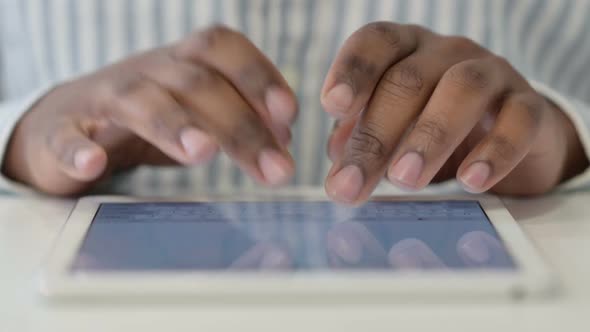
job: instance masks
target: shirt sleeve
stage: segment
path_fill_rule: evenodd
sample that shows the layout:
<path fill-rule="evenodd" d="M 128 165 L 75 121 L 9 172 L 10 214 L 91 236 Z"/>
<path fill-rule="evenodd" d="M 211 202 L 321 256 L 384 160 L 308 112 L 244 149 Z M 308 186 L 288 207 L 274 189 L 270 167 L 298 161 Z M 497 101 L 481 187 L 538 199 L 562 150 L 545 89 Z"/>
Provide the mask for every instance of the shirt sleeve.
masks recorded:
<path fill-rule="evenodd" d="M 569 117 L 575 127 L 587 158 L 590 159 L 590 105 L 574 98 L 568 97 L 540 82 L 534 81 L 531 84 L 537 91 L 555 104 Z M 578 175 L 561 184 L 558 190 L 570 190 L 579 188 L 590 184 L 590 168 L 587 168 L 585 171 Z"/>
<path fill-rule="evenodd" d="M 50 87 L 48 86 L 36 90 L 21 98 L 14 100 L 9 100 L 4 102 L 0 102 L 0 165 L 4 164 L 6 150 L 15 127 L 20 119 L 42 96 L 46 94 Z M 4 174 L 0 172 L 0 192 L 17 192 L 24 193 L 33 192 L 31 189 L 8 178 Z"/>

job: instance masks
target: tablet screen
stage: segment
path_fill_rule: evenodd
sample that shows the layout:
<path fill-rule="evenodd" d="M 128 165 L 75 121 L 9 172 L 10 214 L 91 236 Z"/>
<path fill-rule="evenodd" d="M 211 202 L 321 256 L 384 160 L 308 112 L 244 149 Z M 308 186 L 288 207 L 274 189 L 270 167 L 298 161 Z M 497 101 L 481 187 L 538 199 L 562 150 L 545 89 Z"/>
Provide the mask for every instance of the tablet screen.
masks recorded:
<path fill-rule="evenodd" d="M 158 271 L 275 271 L 349 269 L 357 270 L 446 269 L 514 269 L 515 265 L 500 238 L 477 201 L 372 201 L 360 207 L 344 207 L 330 202 L 274 201 L 275 202 L 101 203 L 71 268 L 74 273 L 103 271 L 107 272 Z"/>

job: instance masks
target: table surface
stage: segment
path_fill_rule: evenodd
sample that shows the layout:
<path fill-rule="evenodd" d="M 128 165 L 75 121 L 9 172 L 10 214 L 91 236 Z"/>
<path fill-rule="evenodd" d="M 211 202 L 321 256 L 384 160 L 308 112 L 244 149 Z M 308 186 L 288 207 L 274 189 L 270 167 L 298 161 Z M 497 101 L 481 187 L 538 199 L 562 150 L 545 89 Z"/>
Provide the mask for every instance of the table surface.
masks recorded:
<path fill-rule="evenodd" d="M 530 200 L 505 200 L 507 207 L 561 279 L 564 287 L 563 294 L 555 299 L 514 303 L 509 302 L 436 304 L 358 304 L 350 303 L 334 305 L 254 305 L 154 304 L 109 304 L 86 303 L 54 305 L 43 301 L 35 291 L 35 279 L 44 256 L 49 252 L 74 203 L 69 200 L 0 196 L 0 331 L 143 331 L 305 331 L 309 330 L 360 331 L 394 330 L 407 331 L 536 331 L 590 331 L 590 207 L 590 192 L 566 193 Z"/>

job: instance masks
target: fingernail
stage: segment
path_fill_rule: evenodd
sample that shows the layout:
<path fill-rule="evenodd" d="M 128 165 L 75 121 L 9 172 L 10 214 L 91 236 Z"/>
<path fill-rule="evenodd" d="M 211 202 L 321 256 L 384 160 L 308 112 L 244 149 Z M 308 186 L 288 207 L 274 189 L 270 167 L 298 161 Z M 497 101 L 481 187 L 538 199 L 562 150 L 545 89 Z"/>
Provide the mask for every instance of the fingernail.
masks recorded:
<path fill-rule="evenodd" d="M 95 150 L 91 149 L 83 148 L 81 149 L 76 151 L 74 157 L 74 166 L 79 170 L 84 170 L 88 169 L 91 165 L 92 161 L 96 156 Z"/>
<path fill-rule="evenodd" d="M 273 123 L 278 124 L 289 125 L 293 119 L 295 111 L 295 107 L 291 95 L 283 90 L 279 88 L 275 87 L 270 87 L 267 92 L 265 98 L 266 105 L 268 109 Z"/>
<path fill-rule="evenodd" d="M 389 178 L 394 180 L 406 186 L 411 187 L 415 187 L 422 172 L 424 163 L 423 159 L 421 155 L 415 152 L 407 152 L 393 167 L 389 173 Z"/>
<path fill-rule="evenodd" d="M 363 176 L 359 167 L 355 165 L 350 165 L 343 168 L 328 180 L 327 186 L 330 196 L 338 201 L 345 203 L 353 203 L 358 197 L 363 185 Z"/>
<path fill-rule="evenodd" d="M 182 146 L 186 153 L 193 161 L 198 162 L 202 162 L 210 158 L 217 150 L 217 146 L 214 140 L 202 131 L 195 128 L 187 128 L 181 132 L 180 139 Z"/>
<path fill-rule="evenodd" d="M 354 94 L 353 90 L 349 85 L 344 83 L 340 83 L 331 89 L 327 94 L 325 98 L 325 106 L 328 112 L 334 114 L 340 114 L 347 113 L 353 102 Z"/>
<path fill-rule="evenodd" d="M 476 162 L 469 166 L 467 170 L 463 174 L 460 178 L 460 180 L 464 185 L 466 190 L 472 192 L 481 192 L 483 188 L 491 173 L 491 168 L 489 164 L 485 162 Z"/>
<path fill-rule="evenodd" d="M 278 185 L 283 183 L 287 181 L 290 177 L 293 169 L 291 163 L 284 157 L 278 152 L 271 150 L 266 149 L 261 152 L 259 156 L 259 166 L 262 172 L 264 177 L 269 184 L 274 185 Z"/>
<path fill-rule="evenodd" d="M 478 241 L 474 239 L 471 239 L 463 243 L 463 253 L 471 260 L 476 263 L 484 263 L 488 262 L 491 256 L 487 246 L 481 241 Z"/>

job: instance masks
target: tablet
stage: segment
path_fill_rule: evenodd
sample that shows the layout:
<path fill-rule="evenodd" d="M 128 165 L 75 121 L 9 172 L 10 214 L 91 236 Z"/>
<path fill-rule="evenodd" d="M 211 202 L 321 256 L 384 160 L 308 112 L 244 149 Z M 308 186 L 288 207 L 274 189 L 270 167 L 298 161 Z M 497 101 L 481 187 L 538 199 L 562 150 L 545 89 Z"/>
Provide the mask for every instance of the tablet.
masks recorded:
<path fill-rule="evenodd" d="M 44 296 L 54 299 L 73 297 L 163 297 L 231 301 L 259 301 L 263 299 L 278 301 L 338 301 L 351 300 L 390 301 L 424 299 L 438 297 L 448 300 L 477 297 L 520 298 L 555 294 L 556 280 L 499 199 L 487 196 L 444 197 L 376 197 L 360 207 L 347 207 L 333 203 L 322 196 L 292 194 L 167 200 L 114 197 L 88 197 L 78 201 L 55 244 L 42 272 L 40 290 Z"/>

